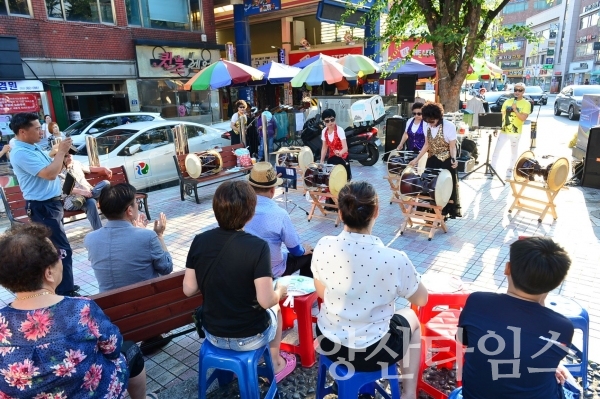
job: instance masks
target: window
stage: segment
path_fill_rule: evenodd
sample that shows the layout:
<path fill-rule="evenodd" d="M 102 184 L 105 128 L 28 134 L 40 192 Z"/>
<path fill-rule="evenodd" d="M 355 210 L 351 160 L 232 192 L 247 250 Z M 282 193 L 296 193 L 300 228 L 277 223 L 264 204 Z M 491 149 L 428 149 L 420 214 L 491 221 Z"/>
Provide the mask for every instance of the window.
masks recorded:
<path fill-rule="evenodd" d="M 48 17 L 53 18 L 61 19 L 69 21 L 78 22 L 103 23 L 114 24 L 114 8 L 111 0 L 45 0 Z"/>
<path fill-rule="evenodd" d="M 544 0 L 538 0 L 534 1 L 534 9 L 543 10 L 549 8 L 553 6 L 552 2 L 548 3 L 548 1 Z"/>
<path fill-rule="evenodd" d="M 185 125 L 188 138 L 189 139 L 196 137 L 202 136 L 202 135 L 206 134 L 205 130 L 204 128 L 200 126 L 190 125 Z"/>
<path fill-rule="evenodd" d="M 139 144 L 140 148 L 138 152 L 148 151 L 168 144 L 173 143 L 173 135 L 170 126 L 165 126 L 147 131 L 139 135 L 130 141 L 127 145 L 119 154 L 121 156 L 125 156 L 129 155 L 129 148 L 134 145 Z"/>
<path fill-rule="evenodd" d="M 31 8 L 29 0 L 0 0 L 0 15 L 8 15 L 27 16 L 31 16 Z"/>
<path fill-rule="evenodd" d="M 581 44 L 576 46 L 576 51 L 575 55 L 576 57 L 580 56 L 584 56 L 588 55 L 593 54 L 593 43 L 584 43 L 586 44 Z"/>
<path fill-rule="evenodd" d="M 124 116 L 120 118 L 124 118 L 126 117 L 132 120 L 132 122 L 136 122 L 153 121 L 155 118 L 153 116 L 149 115 L 132 115 L 128 116 Z"/>
<path fill-rule="evenodd" d="M 150 28 L 157 28 L 162 29 L 203 31 L 203 21 L 200 0 L 125 0 L 127 17 L 129 25 L 135 25 Z"/>
<path fill-rule="evenodd" d="M 581 18 L 580 21 L 580 25 L 579 29 L 583 29 L 594 26 L 598 26 L 599 17 L 598 13 L 594 13 L 594 14 L 587 15 Z"/>
<path fill-rule="evenodd" d="M 90 129 L 90 133 L 99 133 L 112 128 L 118 126 L 119 124 L 117 117 L 110 117 L 112 118 L 107 118 L 100 120 L 91 127 Z M 97 129 L 97 131 L 93 132 L 91 132 L 92 129 Z"/>
<path fill-rule="evenodd" d="M 360 39 L 364 39 L 364 29 L 360 28 L 353 28 L 345 26 L 339 27 L 333 24 L 322 22 L 321 25 L 321 43 L 341 42 L 344 38 L 347 31 L 351 32 L 353 38 Z"/>
<path fill-rule="evenodd" d="M 520 12 L 524 11 L 528 9 L 528 3 L 526 2 L 521 2 L 517 3 L 512 3 L 508 4 L 504 7 L 503 12 L 504 14 L 508 14 Z"/>

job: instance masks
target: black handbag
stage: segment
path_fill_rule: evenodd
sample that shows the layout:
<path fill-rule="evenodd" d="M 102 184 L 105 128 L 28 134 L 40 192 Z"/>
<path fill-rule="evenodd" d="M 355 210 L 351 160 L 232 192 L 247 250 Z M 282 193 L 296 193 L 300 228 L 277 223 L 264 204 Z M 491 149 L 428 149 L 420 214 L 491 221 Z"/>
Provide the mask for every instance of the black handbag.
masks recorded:
<path fill-rule="evenodd" d="M 203 325 L 203 315 L 202 317 L 203 306 L 201 305 L 194 310 L 192 314 L 192 318 L 194 322 L 196 330 L 200 338 L 205 338 L 205 333 L 202 327 Z M 210 272 L 215 264 L 219 262 L 226 249 L 237 234 L 237 232 L 230 236 L 230 237 L 222 248 L 218 255 L 215 259 L 209 266 L 207 271 L 199 287 L 202 293 L 202 288 L 204 287 L 204 283 Z"/>

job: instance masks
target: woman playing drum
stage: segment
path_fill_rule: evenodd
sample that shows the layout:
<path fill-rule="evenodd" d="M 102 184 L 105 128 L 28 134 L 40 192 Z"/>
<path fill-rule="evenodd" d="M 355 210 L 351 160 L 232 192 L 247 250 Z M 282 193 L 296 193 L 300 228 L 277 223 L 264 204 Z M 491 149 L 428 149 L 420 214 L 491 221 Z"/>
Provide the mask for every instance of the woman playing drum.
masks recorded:
<path fill-rule="evenodd" d="M 418 155 L 424 145 L 425 141 L 424 124 L 422 116 L 422 111 L 423 103 L 417 102 L 412 105 L 412 113 L 413 117 L 408 120 L 406 129 L 397 148 L 400 152 L 404 148 L 404 144 L 407 143 L 407 151 L 412 151 L 414 155 L 409 154 L 408 159 L 412 159 Z M 425 166 L 425 160 L 419 164 L 419 171 L 421 171 Z"/>
<path fill-rule="evenodd" d="M 334 110 L 330 109 L 325 109 L 322 114 L 322 118 L 326 126 L 322 133 L 322 148 L 320 160 L 320 163 L 324 163 L 326 156 L 329 155 L 326 163 L 335 165 L 340 164 L 346 168 L 348 177 L 348 181 L 351 180 L 351 174 L 350 165 L 348 159 L 348 148 L 346 140 L 346 136 L 344 130 L 335 123 L 336 114 Z"/>
<path fill-rule="evenodd" d="M 461 212 L 459 198 L 458 178 L 456 169 L 458 165 L 456 158 L 457 154 L 456 139 L 456 128 L 454 124 L 443 119 L 444 110 L 440 103 L 426 102 L 421 109 L 423 120 L 429 125 L 426 127 L 425 142 L 418 156 L 408 164 L 414 167 L 424 155 L 428 153 L 426 168 L 440 168 L 450 171 L 453 181 L 453 189 L 450 201 L 442 210 L 442 214 L 451 218 L 462 217 Z"/>

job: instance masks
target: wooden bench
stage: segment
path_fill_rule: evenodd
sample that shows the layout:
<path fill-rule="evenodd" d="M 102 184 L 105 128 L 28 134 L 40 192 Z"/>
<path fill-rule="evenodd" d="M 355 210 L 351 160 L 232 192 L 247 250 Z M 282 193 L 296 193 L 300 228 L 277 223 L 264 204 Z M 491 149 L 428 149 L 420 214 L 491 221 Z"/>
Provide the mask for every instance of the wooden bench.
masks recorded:
<path fill-rule="evenodd" d="M 193 310 L 204 302 L 201 294 L 190 297 L 185 296 L 183 292 L 183 279 L 185 271 L 181 271 L 91 296 L 90 298 L 95 301 L 104 312 L 119 329 L 125 340 L 137 342 L 143 341 L 185 326 L 193 322 L 192 316 Z M 165 339 L 170 339 L 194 331 L 194 327 L 171 335 Z"/>
<path fill-rule="evenodd" d="M 27 215 L 26 202 L 20 189 L 20 186 L 14 186 L 0 189 L 0 195 L 2 198 L 6 212 L 11 224 L 18 223 L 27 223 L 31 221 Z M 95 173 L 86 174 L 87 181 L 93 186 L 103 180 L 108 180 L 112 184 L 127 183 L 129 182 L 123 166 L 112 168 L 112 177 L 109 179 L 105 174 Z M 149 221 L 151 219 L 148 208 L 146 193 L 137 193 L 136 198 L 138 202 L 139 211 L 144 211 Z M 72 211 L 65 210 L 63 222 L 68 223 L 80 219 L 73 219 L 74 216 L 85 214 L 84 210 Z"/>
<path fill-rule="evenodd" d="M 181 201 L 185 201 L 185 195 L 191 196 L 193 191 L 195 197 L 196 203 L 200 204 L 198 193 L 198 186 L 205 186 L 238 177 L 247 174 L 251 167 L 247 167 L 235 172 L 228 172 L 228 170 L 237 166 L 237 158 L 233 152 L 236 149 L 244 147 L 241 143 L 235 145 L 222 147 L 220 154 L 223 162 L 222 169 L 219 173 L 213 174 L 208 174 L 195 178 L 190 177 L 186 170 L 185 161 L 187 154 L 173 156 L 179 179 Z"/>

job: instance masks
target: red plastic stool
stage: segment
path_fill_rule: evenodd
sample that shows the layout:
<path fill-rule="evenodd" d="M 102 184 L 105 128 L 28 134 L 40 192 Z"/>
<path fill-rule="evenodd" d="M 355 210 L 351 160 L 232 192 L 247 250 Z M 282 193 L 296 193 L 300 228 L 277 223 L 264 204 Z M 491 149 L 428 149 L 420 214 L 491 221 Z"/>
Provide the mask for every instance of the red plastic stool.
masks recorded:
<path fill-rule="evenodd" d="M 313 293 L 301 296 L 294 297 L 294 307 L 283 306 L 284 300 L 280 301 L 280 305 L 282 316 L 283 330 L 293 328 L 294 320 L 297 320 L 299 345 L 294 345 L 282 342 L 280 346 L 281 350 L 296 354 L 300 356 L 302 367 L 311 367 L 316 363 L 316 359 L 314 345 L 313 326 L 312 328 L 313 319 L 311 312 L 312 306 L 319 296 L 314 291 Z"/>
<path fill-rule="evenodd" d="M 426 368 L 431 365 L 438 367 L 451 368 L 454 362 L 458 359 L 462 364 L 462 350 L 459 355 L 461 359 L 457 358 L 457 343 L 455 339 L 460 312 L 464 306 L 470 293 L 463 290 L 454 293 L 430 292 L 427 304 L 420 307 L 412 306 L 421 324 L 422 345 L 421 350 L 421 362 L 419 374 L 418 390 L 422 390 L 435 399 L 446 399 L 448 395 L 435 387 L 422 377 Z M 429 350 L 436 353 L 427 360 Z M 461 381 L 457 381 L 458 386 Z"/>

